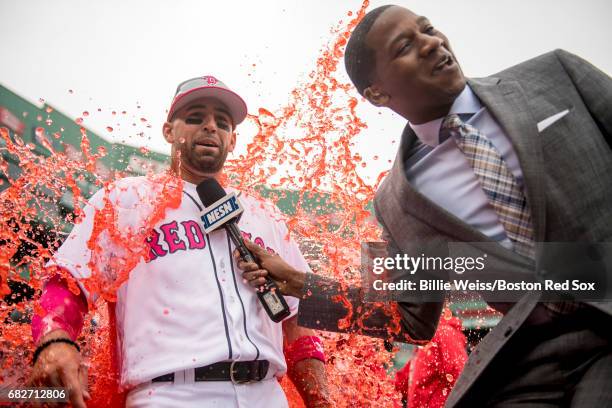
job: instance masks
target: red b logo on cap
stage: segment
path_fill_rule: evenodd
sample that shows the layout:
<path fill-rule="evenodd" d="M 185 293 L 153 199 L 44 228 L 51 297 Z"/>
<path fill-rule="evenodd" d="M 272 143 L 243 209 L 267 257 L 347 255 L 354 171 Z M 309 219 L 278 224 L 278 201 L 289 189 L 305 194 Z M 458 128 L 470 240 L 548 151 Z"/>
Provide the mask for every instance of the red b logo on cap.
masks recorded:
<path fill-rule="evenodd" d="M 206 76 L 202 78 L 205 79 L 208 85 L 209 86 L 213 86 L 219 81 L 213 76 Z"/>

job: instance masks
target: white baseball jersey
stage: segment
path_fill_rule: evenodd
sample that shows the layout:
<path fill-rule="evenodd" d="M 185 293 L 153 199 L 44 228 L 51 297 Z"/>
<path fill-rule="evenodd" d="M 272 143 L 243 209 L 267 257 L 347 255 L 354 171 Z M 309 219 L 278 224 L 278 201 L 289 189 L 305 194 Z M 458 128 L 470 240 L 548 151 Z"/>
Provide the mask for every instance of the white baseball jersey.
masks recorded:
<path fill-rule="evenodd" d="M 184 181 L 182 201 L 177 209 L 167 209 L 163 220 L 156 225 L 148 243 L 151 259 L 146 263 L 143 259 L 131 272 L 128 281 L 118 289 L 116 311 L 118 338 L 122 362 L 121 381 L 123 386 L 134 386 L 160 375 L 223 361 L 241 361 L 265 359 L 271 362 L 268 377 L 285 374 L 286 368 L 283 352 L 282 325 L 271 320 L 261 305 L 254 289 L 244 282 L 231 254 L 234 248 L 224 229 L 205 234 L 200 216 L 203 206 L 193 184 Z M 299 270 L 310 270 L 295 242 L 289 238 L 288 231 L 276 207 L 241 193 L 238 198 L 245 210 L 238 224 L 244 234 L 254 242 L 277 253 L 290 264 Z M 108 197 L 118 211 L 118 224 L 121 228 L 138 227 L 151 212 L 150 198 L 159 193 L 159 187 L 144 177 L 130 177 L 116 182 Z M 76 225 L 64 243 L 57 251 L 52 262 L 67 269 L 77 278 L 86 278 L 92 275 L 87 265 L 92 255 L 86 244 L 92 231 L 94 208 L 102 208 L 105 193 L 102 189 L 94 195 L 84 209 L 85 215 L 83 222 Z M 298 302 L 296 298 L 286 297 L 292 316 L 297 312 Z"/>

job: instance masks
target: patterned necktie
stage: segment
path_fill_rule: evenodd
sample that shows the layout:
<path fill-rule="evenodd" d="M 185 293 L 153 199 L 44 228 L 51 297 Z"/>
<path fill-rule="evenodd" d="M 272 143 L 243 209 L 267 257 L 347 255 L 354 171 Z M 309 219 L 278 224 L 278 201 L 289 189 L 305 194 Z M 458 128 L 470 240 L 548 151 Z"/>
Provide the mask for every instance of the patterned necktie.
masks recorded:
<path fill-rule="evenodd" d="M 475 128 L 463 122 L 458 115 L 452 114 L 443 119 L 442 130 L 450 131 L 457 145 L 466 157 L 473 169 L 490 203 L 496 211 L 507 235 L 514 244 L 515 251 L 524 256 L 534 259 L 534 233 L 531 218 L 531 213 L 525 196 L 502 156 L 489 139 Z"/>

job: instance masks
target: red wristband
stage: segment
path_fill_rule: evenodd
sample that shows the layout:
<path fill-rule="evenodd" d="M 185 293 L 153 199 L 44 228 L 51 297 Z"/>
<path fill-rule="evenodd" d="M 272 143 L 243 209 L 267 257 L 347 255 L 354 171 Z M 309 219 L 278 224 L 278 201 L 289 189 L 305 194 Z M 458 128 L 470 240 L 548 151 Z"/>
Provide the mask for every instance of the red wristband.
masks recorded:
<path fill-rule="evenodd" d="M 301 336 L 285 348 L 285 357 L 287 361 L 287 365 L 290 366 L 304 359 L 313 358 L 324 362 L 326 361 L 324 351 L 323 342 L 318 336 Z"/>
<path fill-rule="evenodd" d="M 40 307 L 38 312 L 32 318 L 31 326 L 34 343 L 37 344 L 44 335 L 56 329 L 61 329 L 67 332 L 73 341 L 78 337 L 83 325 L 83 318 L 87 311 L 87 305 L 85 301 L 70 291 L 67 284 L 59 275 L 55 275 L 46 284 L 43 290 L 39 303 Z"/>

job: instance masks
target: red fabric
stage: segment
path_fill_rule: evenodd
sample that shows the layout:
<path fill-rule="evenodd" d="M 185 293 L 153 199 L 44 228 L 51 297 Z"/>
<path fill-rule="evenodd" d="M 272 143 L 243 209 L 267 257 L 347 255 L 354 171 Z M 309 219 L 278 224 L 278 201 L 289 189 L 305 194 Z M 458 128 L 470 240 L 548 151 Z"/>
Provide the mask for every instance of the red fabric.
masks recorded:
<path fill-rule="evenodd" d="M 117 341 L 117 329 L 116 324 L 115 303 L 108 302 L 107 307 L 109 319 L 109 334 L 111 353 L 111 371 L 114 375 L 113 392 L 111 393 L 112 397 L 111 401 L 109 403 L 109 407 L 118 408 L 126 407 L 125 406 L 127 395 L 127 391 L 120 390 L 119 386 L 120 376 L 119 372 L 121 363 Z"/>
<path fill-rule="evenodd" d="M 395 378 L 395 389 L 401 392 L 404 396 L 407 394 L 409 383 L 410 365 L 411 361 L 407 361 L 403 368 L 397 371 Z"/>
<path fill-rule="evenodd" d="M 294 364 L 302 360 L 310 358 L 314 358 L 324 362 L 326 361 L 324 351 L 323 342 L 318 336 L 301 336 L 285 348 L 284 352 L 287 364 L 290 368 Z"/>
<path fill-rule="evenodd" d="M 431 342 L 417 350 L 413 358 L 396 374 L 396 389 L 407 397 L 409 408 L 434 408 L 443 407 L 454 385 L 464 366 L 467 359 L 466 345 L 467 341 L 462 331 L 461 321 L 457 318 L 445 313 L 440 320 L 437 330 Z"/>
<path fill-rule="evenodd" d="M 87 311 L 87 304 L 83 297 L 75 294 L 69 289 L 67 283 L 58 275 L 56 275 L 45 284 L 40 300 L 40 305 L 44 314 L 34 314 L 31 325 L 34 343 L 37 344 L 42 337 L 53 330 L 60 329 L 65 330 L 74 342 L 82 330 L 83 324 L 83 318 Z"/>

